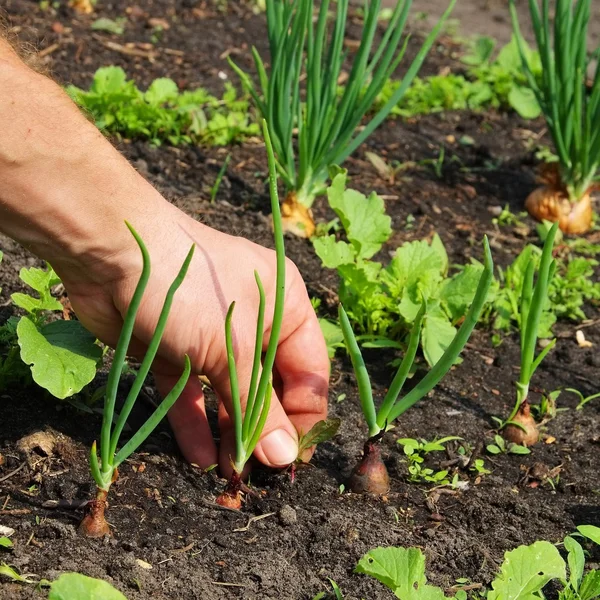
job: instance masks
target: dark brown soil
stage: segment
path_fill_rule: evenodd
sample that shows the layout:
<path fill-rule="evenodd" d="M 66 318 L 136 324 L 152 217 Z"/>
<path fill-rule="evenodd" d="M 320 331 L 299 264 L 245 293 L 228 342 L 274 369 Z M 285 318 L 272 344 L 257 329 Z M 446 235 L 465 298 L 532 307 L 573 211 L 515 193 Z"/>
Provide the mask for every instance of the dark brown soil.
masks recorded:
<path fill-rule="evenodd" d="M 0 468 L 0 524 L 15 528 L 14 550 L 0 553 L 0 561 L 50 580 L 65 571 L 77 571 L 108 580 L 132 599 L 308 599 L 328 588 L 327 577 L 336 581 L 348 599 L 393 597 L 376 581 L 352 573 L 359 558 L 372 547 L 389 545 L 420 546 L 428 555 L 428 574 L 433 583 L 449 588 L 459 576 L 488 584 L 507 549 L 539 539 L 558 541 L 580 523 L 600 525 L 600 482 L 598 477 L 600 400 L 577 412 L 573 396 L 562 395 L 558 405 L 568 409 L 546 425 L 553 442 L 538 445 L 531 456 L 483 456 L 492 473 L 479 480 L 470 473 L 471 487 L 458 493 L 427 494 L 427 486 L 407 483 L 407 468 L 396 438 L 459 435 L 478 451 L 492 438 L 492 415 L 506 416 L 513 401 L 518 362 L 518 339 L 509 335 L 498 348 L 491 347 L 489 332 L 478 331 L 469 345 L 462 365 L 453 370 L 430 398 L 406 413 L 384 440 L 384 457 L 392 478 L 392 490 L 384 500 L 339 492 L 360 453 L 366 435 L 349 362 L 341 357 L 333 361 L 329 411 L 343 421 L 337 438 L 320 446 L 311 465 L 299 470 L 293 485 L 288 474 L 255 469 L 251 484 L 261 493 L 240 513 L 225 511 L 213 503 L 225 482 L 184 463 L 165 424 L 124 467 L 111 495 L 108 517 L 115 534 L 108 542 L 82 539 L 75 530 L 83 512 L 42 508 L 43 501 L 86 499 L 94 493 L 87 467 L 87 450 L 98 433 L 101 416 L 84 414 L 31 388 L 5 389 L 0 400 L 0 452 L 7 461 Z M 488 233 L 497 263 L 506 265 L 534 235 L 492 227 L 490 208 L 508 204 L 516 213 L 533 185 L 533 158 L 525 140 L 544 131 L 542 122 L 524 122 L 513 115 L 495 113 L 430 115 L 409 123 L 390 122 L 348 161 L 353 186 L 365 192 L 375 190 L 384 196 L 396 232 L 382 256 L 402 242 L 439 232 L 453 261 L 464 263 L 470 256 L 481 257 L 480 239 Z M 244 44 L 264 45 L 263 20 L 231 1 L 227 15 L 193 1 L 142 0 L 139 5 L 148 16 L 167 18 L 172 26 L 160 39 L 155 62 L 108 51 L 89 31 L 90 18 L 76 16 L 67 8 L 43 12 L 33 0 L 5 0 L 3 6 L 22 37 L 45 48 L 60 45 L 47 59 L 49 69 L 62 81 L 87 86 L 98 65 L 119 63 L 143 86 L 155 77 L 169 75 L 185 87 L 201 85 L 219 91 L 218 70 L 229 72 L 221 54 Z M 136 167 L 180 207 L 214 227 L 269 245 L 264 148 L 259 145 L 234 146 L 232 163 L 213 206 L 205 200 L 228 149 L 152 147 L 142 142 L 127 142 L 121 147 Z M 559 343 L 536 375 L 535 385 L 548 390 L 574 386 L 587 395 L 598 391 L 599 311 L 588 306 L 586 336 L 595 346 L 580 349 L 574 339 L 575 324 L 559 323 Z M 289 238 L 286 249 L 304 275 L 311 294 L 322 298 L 324 311 L 335 308 L 336 274 L 322 270 L 308 242 Z M 441 179 L 428 167 L 409 169 L 394 186 L 381 180 L 363 156 L 367 148 L 398 162 L 436 157 L 442 144 L 446 153 Z M 5 237 L 0 239 L 5 261 L 0 266 L 0 307 L 19 286 L 18 268 L 38 261 Z M 35 451 L 27 457 L 16 446 L 23 436 L 42 429 L 58 438 L 51 456 Z M 390 379 L 389 355 L 366 354 L 377 391 L 382 392 Z M 1 581 L 0 598 L 11 600 L 45 597 L 35 587 Z M 127 33 L 119 42 L 150 42 L 146 16 L 128 20 Z M 527 478 L 525 469 L 562 468 L 556 487 Z M 124 3 L 99 1 L 99 16 L 124 14 Z M 442 46 L 426 65 L 430 73 L 449 63 Z M 321 200 L 314 206 L 317 220 L 333 217 Z M 428 460 L 436 470 L 449 457 L 442 453 Z M 73 31 L 52 32 L 55 21 Z M 133 419 L 142 419 L 148 407 L 142 404 Z M 455 141 L 469 135 L 475 143 L 467 146 Z M 6 306 L 0 309 L 2 321 L 11 313 Z M 406 227 L 409 214 L 415 218 L 411 228 Z"/>

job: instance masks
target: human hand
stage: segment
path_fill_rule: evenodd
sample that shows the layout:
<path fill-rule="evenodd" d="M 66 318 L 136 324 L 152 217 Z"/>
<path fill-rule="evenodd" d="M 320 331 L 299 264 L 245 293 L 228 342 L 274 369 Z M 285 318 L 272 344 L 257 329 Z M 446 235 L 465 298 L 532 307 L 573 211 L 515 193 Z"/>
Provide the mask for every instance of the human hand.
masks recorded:
<path fill-rule="evenodd" d="M 224 321 L 228 305 L 235 299 L 233 330 L 242 401 L 249 385 L 258 305 L 254 269 L 259 271 L 267 297 L 264 344 L 268 342 L 274 299 L 275 253 L 241 238 L 231 237 L 200 224 L 171 205 L 128 164 L 55 83 L 27 68 L 5 44 L 0 43 L 0 179 L 0 230 L 51 263 L 62 279 L 79 320 L 102 341 L 113 346 L 117 343 L 124 316 L 142 269 L 139 249 L 123 222 L 129 221 L 145 241 L 151 257 L 152 273 L 137 318 L 129 354 L 142 356 L 153 332 L 168 287 L 179 270 L 193 240 L 198 246 L 185 281 L 177 293 L 153 370 L 159 390 L 167 392 L 181 372 L 184 354 L 189 354 L 195 373 L 207 375 L 219 397 L 220 451 L 216 448 L 207 422 L 201 383 L 193 377 L 169 415 L 179 445 L 186 459 L 205 467 L 218 462 L 226 475 L 230 470 L 230 458 L 234 453 L 234 437 L 228 412 L 231 408 L 225 344 Z M 323 338 L 302 279 L 294 265 L 288 261 L 284 318 L 275 365 L 275 392 L 269 416 L 255 454 L 265 465 L 284 466 L 297 458 L 297 431 L 306 432 L 326 414 L 329 364 Z"/>
<path fill-rule="evenodd" d="M 167 394 L 180 374 L 184 355 L 189 354 L 195 373 L 208 376 L 219 400 L 220 449 L 216 448 L 207 420 L 201 382 L 193 376 L 168 416 L 185 459 L 204 467 L 218 462 L 225 475 L 231 472 L 230 460 L 235 453 L 233 426 L 230 418 L 231 402 L 224 333 L 224 321 L 229 304 L 236 300 L 233 328 L 237 367 L 243 404 L 245 400 L 251 374 L 258 301 L 254 270 L 258 271 L 265 288 L 266 298 L 264 349 L 268 343 L 275 291 L 275 253 L 244 239 L 223 234 L 198 223 L 170 205 L 165 205 L 161 216 L 153 215 L 153 224 L 140 224 L 131 216 L 132 225 L 141 231 L 151 256 L 152 272 L 137 318 L 130 354 L 141 357 L 151 337 L 168 287 L 193 241 L 198 246 L 187 276 L 176 295 L 153 372 L 159 392 Z M 323 338 L 301 276 L 293 263 L 288 259 L 286 269 L 286 296 L 283 324 L 274 369 L 276 392 L 262 436 L 253 454 L 264 464 L 275 467 L 284 466 L 296 460 L 298 432 L 305 432 L 326 416 L 329 363 Z M 120 332 L 122 321 L 139 276 L 142 260 L 132 239 L 125 249 L 117 252 L 112 260 L 89 268 L 84 279 L 79 272 L 56 265 L 77 316 L 87 328 L 105 343 L 115 346 Z"/>

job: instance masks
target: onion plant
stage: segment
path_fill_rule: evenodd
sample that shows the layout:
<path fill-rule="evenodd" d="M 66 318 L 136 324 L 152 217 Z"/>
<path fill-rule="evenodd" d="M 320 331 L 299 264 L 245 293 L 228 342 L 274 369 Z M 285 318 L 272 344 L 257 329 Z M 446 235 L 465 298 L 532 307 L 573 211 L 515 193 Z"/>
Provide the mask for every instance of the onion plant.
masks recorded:
<path fill-rule="evenodd" d="M 174 296 L 186 276 L 194 251 L 192 246 L 179 272 L 167 292 L 163 306 L 145 356 L 120 413 L 116 414 L 116 400 L 118 387 L 125 363 L 126 355 L 133 333 L 137 313 L 150 276 L 151 266 L 149 254 L 142 239 L 130 224 L 126 223 L 140 249 L 143 261 L 142 272 L 126 313 L 106 385 L 100 441 L 100 461 L 98 457 L 97 442 L 93 443 L 90 454 L 90 470 L 97 487 L 96 499 L 88 503 L 86 515 L 80 525 L 80 532 L 90 537 L 101 537 L 110 533 L 105 517 L 108 493 L 112 484 L 118 476 L 118 468 L 147 438 L 158 425 L 181 394 L 189 378 L 191 370 L 190 358 L 186 355 L 182 376 L 148 419 L 120 450 L 117 450 L 125 424 L 137 399 L 157 353 L 167 322 Z"/>
<path fill-rule="evenodd" d="M 235 442 L 235 455 L 231 461 L 233 471 L 225 490 L 217 499 L 218 503 L 226 507 L 240 509 L 242 500 L 241 495 L 245 488 L 242 482 L 242 473 L 260 438 L 268 415 L 272 393 L 272 372 L 283 319 L 285 292 L 285 251 L 283 231 L 277 186 L 277 174 L 273 148 L 267 124 L 263 119 L 263 130 L 268 159 L 270 196 L 273 218 L 276 259 L 276 288 L 272 322 L 268 346 L 263 358 L 263 341 L 265 306 L 266 302 L 264 289 L 258 272 L 254 272 L 259 294 L 259 304 L 257 317 L 253 364 L 245 410 L 242 415 L 241 395 L 238 382 L 231 324 L 235 303 L 231 303 L 225 320 L 225 334 L 232 405 L 231 418 L 234 424 Z"/>
<path fill-rule="evenodd" d="M 558 156 L 558 170 L 548 174 L 547 185 L 534 191 L 525 203 L 531 215 L 541 220 L 559 221 L 562 230 L 569 233 L 581 233 L 590 229 L 592 217 L 590 191 L 599 178 L 600 154 L 600 64 L 596 63 L 590 88 L 587 79 L 592 57 L 587 51 L 588 37 L 587 33 L 592 0 L 555 0 L 553 28 L 551 22 L 550 0 L 542 0 L 540 11 L 539 0 L 529 0 L 530 13 L 542 67 L 541 79 L 536 79 L 531 70 L 526 48 L 521 34 L 514 0 L 510 0 L 510 8 L 513 26 L 518 43 L 524 71 L 541 107 Z"/>
<path fill-rule="evenodd" d="M 450 6 L 425 40 L 420 50 L 408 68 L 400 86 L 385 104 L 359 129 L 363 119 L 373 106 L 384 85 L 394 72 L 404 56 L 408 39 L 402 40 L 412 0 L 401 0 L 396 4 L 379 44 L 375 41 L 382 0 L 366 0 L 361 38 L 346 81 L 342 84 L 343 70 L 348 54 L 344 47 L 349 5 L 349 0 L 322 0 L 315 19 L 315 0 L 266 0 L 266 10 L 270 65 L 268 69 L 255 47 L 252 52 L 259 83 L 258 90 L 249 76 L 230 60 L 231 65 L 250 92 L 261 115 L 267 120 L 277 162 L 277 168 L 287 188 L 287 195 L 282 208 L 284 228 L 308 238 L 315 231 L 310 208 L 316 196 L 321 193 L 328 177 L 328 166 L 335 164 L 339 165 L 382 123 L 413 81 L 456 0 L 450 0 Z M 329 16 L 334 12 L 333 24 Z M 300 83 L 305 80 L 303 92 Z"/>
<path fill-rule="evenodd" d="M 426 304 L 424 300 L 412 326 L 405 354 L 380 407 L 376 408 L 368 373 L 360 350 L 347 315 L 343 307 L 339 306 L 339 318 L 346 346 L 351 359 L 357 381 L 360 402 L 368 429 L 369 437 L 364 447 L 364 457 L 351 474 L 350 487 L 355 492 L 385 493 L 389 486 L 389 477 L 380 455 L 379 442 L 393 422 L 416 403 L 427 395 L 443 378 L 455 363 L 468 340 L 478 320 L 485 302 L 493 277 L 493 263 L 487 238 L 484 238 L 484 265 L 471 306 L 460 328 L 440 359 L 414 388 L 400 399 L 400 394 L 414 363 L 419 343 L 423 319 L 426 318 Z"/>
<path fill-rule="evenodd" d="M 520 295 L 519 318 L 521 362 L 519 379 L 517 383 L 516 402 L 507 421 L 502 424 L 502 433 L 507 440 L 520 445 L 529 446 L 538 441 L 539 433 L 535 420 L 531 414 L 528 399 L 531 378 L 541 363 L 556 343 L 556 338 L 552 340 L 536 355 L 539 326 L 543 311 L 548 301 L 548 289 L 556 269 L 556 262 L 551 255 L 558 226 L 555 222 L 546 236 L 538 269 L 537 278 L 534 285 L 535 262 L 530 259 L 525 271 Z"/>

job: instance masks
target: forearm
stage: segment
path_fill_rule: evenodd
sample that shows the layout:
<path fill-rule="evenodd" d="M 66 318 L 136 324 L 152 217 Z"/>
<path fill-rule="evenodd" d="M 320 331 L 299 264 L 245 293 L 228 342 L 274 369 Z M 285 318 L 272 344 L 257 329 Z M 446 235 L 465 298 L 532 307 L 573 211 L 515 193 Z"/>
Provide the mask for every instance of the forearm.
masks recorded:
<path fill-rule="evenodd" d="M 135 226 L 140 221 L 150 224 L 165 207 L 166 202 L 154 188 L 143 179 L 81 113 L 59 86 L 25 66 L 7 44 L 0 39 L 0 181 L 0 230 L 17 240 L 36 254 L 48 260 L 85 271 L 88 264 L 104 260 L 130 243 L 130 237 L 122 222 L 128 218 Z"/>

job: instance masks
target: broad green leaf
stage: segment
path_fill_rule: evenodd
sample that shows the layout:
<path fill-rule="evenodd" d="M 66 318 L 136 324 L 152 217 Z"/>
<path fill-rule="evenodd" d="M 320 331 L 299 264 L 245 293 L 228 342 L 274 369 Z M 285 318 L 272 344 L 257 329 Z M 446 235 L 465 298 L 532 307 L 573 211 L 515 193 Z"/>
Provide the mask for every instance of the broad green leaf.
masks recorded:
<path fill-rule="evenodd" d="M 0 537 L 0 547 L 6 548 L 10 548 L 13 547 L 13 542 L 7 537 Z"/>
<path fill-rule="evenodd" d="M 61 283 L 60 279 L 54 271 L 49 265 L 47 270 L 34 267 L 28 268 L 22 268 L 19 273 L 19 276 L 21 280 L 42 295 L 50 292 L 50 288 Z"/>
<path fill-rule="evenodd" d="M 569 567 L 569 580 L 574 590 L 578 590 L 582 580 L 585 563 L 585 558 L 583 549 L 579 543 L 574 538 L 567 536 L 564 540 L 564 546 L 568 553 L 567 559 Z"/>
<path fill-rule="evenodd" d="M 35 298 L 27 294 L 19 293 L 12 294 L 11 298 L 16 305 L 31 314 L 39 311 L 46 310 L 55 311 L 64 309 L 62 304 L 57 300 L 51 296 L 51 288 L 61 282 L 59 277 L 49 265 L 47 270 L 34 267 L 28 268 L 22 268 L 19 273 L 20 279 L 39 294 L 40 298 Z"/>
<path fill-rule="evenodd" d="M 471 52 L 461 57 L 460 61 L 467 65 L 474 66 L 479 66 L 489 61 L 497 42 L 492 37 L 486 36 L 478 36 L 470 48 Z"/>
<path fill-rule="evenodd" d="M 579 596 L 580 600 L 592 600 L 600 596 L 600 570 L 592 570 L 584 577 L 579 590 Z"/>
<path fill-rule="evenodd" d="M 424 240 L 420 240 L 403 244 L 396 252 L 394 257 L 385 271 L 393 280 L 388 279 L 391 290 L 397 294 L 402 291 L 405 287 L 418 282 L 422 284 L 426 282 L 426 287 L 430 289 L 442 280 L 442 275 L 445 265 L 445 259 L 440 253 L 438 248 L 434 248 Z"/>
<path fill-rule="evenodd" d="M 439 306 L 434 305 L 426 312 L 423 325 L 421 343 L 426 360 L 430 366 L 435 365 L 451 342 L 456 334 L 456 330 Z"/>
<path fill-rule="evenodd" d="M 581 525 L 576 528 L 581 534 L 595 543 L 600 545 L 600 527 L 595 526 L 591 525 Z"/>
<path fill-rule="evenodd" d="M 464 316 L 473 300 L 483 268 L 482 264 L 469 264 L 465 268 L 450 279 L 445 280 L 441 287 L 440 294 L 440 299 L 451 315 L 453 322 Z"/>
<path fill-rule="evenodd" d="M 435 233 L 432 239 L 431 244 L 431 248 L 437 253 L 441 260 L 441 271 L 443 275 L 446 275 L 448 270 L 449 265 L 449 261 L 446 249 L 439 235 Z"/>
<path fill-rule="evenodd" d="M 441 600 L 445 598 L 443 591 L 438 587 L 427 585 L 425 573 L 425 556 L 418 548 L 397 548 L 393 547 L 385 548 L 380 547 L 370 551 L 360 560 L 355 570 L 356 572 L 372 576 L 392 590 L 396 597 L 402 600 Z"/>
<path fill-rule="evenodd" d="M 177 85 L 172 79 L 166 78 L 159 78 L 154 80 L 144 95 L 144 98 L 149 104 L 157 106 L 174 99 L 178 96 L 179 92 Z"/>
<path fill-rule="evenodd" d="M 541 108 L 532 89 L 524 86 L 514 85 L 513 86 L 509 93 L 508 98 L 509 104 L 519 115 L 525 119 L 534 119 L 541 115 Z"/>
<path fill-rule="evenodd" d="M 120 91 L 126 84 L 127 77 L 125 72 L 121 67 L 111 66 L 99 68 L 94 75 L 91 91 L 101 94 L 110 94 Z"/>
<path fill-rule="evenodd" d="M 336 418 L 331 418 L 317 422 L 308 433 L 301 435 L 298 444 L 298 455 L 300 455 L 309 448 L 323 442 L 327 441 L 335 436 L 341 423 L 341 420 Z"/>
<path fill-rule="evenodd" d="M 403 446 L 403 450 L 405 454 L 409 456 L 413 454 L 417 450 L 419 449 L 420 444 L 418 440 L 411 438 L 402 438 L 397 440 L 397 443 Z"/>
<path fill-rule="evenodd" d="M 96 579 L 77 573 L 65 573 L 52 583 L 49 595 L 47 600 L 127 600 L 125 596 L 108 583 L 102 580 Z"/>
<path fill-rule="evenodd" d="M 388 240 L 391 234 L 391 218 L 385 214 L 385 208 L 383 200 L 373 192 L 368 198 L 356 190 L 346 190 L 346 173 L 342 172 L 335 177 L 327 191 L 329 203 L 340 219 L 349 240 L 356 249 L 357 258 L 364 259 L 370 258 L 380 250 L 384 242 Z"/>
<path fill-rule="evenodd" d="M 330 235 L 325 237 L 315 237 L 312 241 L 317 255 L 321 260 L 324 267 L 331 268 L 336 268 L 342 265 L 351 264 L 355 262 L 356 258 L 356 251 L 353 246 L 343 241 L 336 241 L 335 235 Z"/>
<path fill-rule="evenodd" d="M 328 352 L 329 358 L 333 358 L 337 349 L 344 347 L 344 339 L 342 330 L 338 323 L 322 318 L 319 321 L 320 328 L 325 340 Z"/>
<path fill-rule="evenodd" d="M 510 42 L 501 49 L 496 59 L 496 63 L 508 71 L 515 73 L 520 73 L 523 67 L 516 37 L 512 34 Z M 531 69 L 534 73 L 540 71 L 539 53 L 531 49 L 523 39 L 523 45 L 525 57 Z"/>
<path fill-rule="evenodd" d="M 95 337 L 77 321 L 54 321 L 39 329 L 28 317 L 22 317 L 17 327 L 18 342 L 21 350 L 21 360 L 31 366 L 32 375 L 35 382 L 58 398 L 63 399 L 78 392 L 95 377 L 97 361 L 102 357 L 102 349 L 95 343 Z"/>
<path fill-rule="evenodd" d="M 505 558 L 501 568 L 501 572 L 492 583 L 492 589 L 488 594 L 488 600 L 539 600 L 539 593 L 550 580 L 558 578 L 566 581 L 566 570 L 565 563 L 556 547 L 551 543 L 544 541 L 539 541 L 529 546 L 521 546 L 505 554 Z"/>
<path fill-rule="evenodd" d="M 15 293 L 10 296 L 15 305 L 31 314 L 41 311 L 58 311 L 63 310 L 63 305 L 56 299 L 51 296 L 48 296 L 44 298 L 35 298 L 26 294 L 20 293 Z"/>

